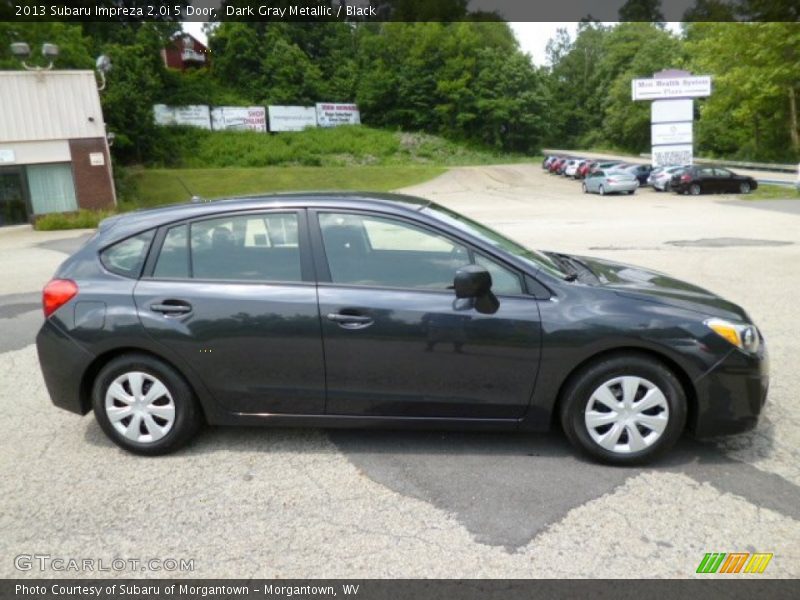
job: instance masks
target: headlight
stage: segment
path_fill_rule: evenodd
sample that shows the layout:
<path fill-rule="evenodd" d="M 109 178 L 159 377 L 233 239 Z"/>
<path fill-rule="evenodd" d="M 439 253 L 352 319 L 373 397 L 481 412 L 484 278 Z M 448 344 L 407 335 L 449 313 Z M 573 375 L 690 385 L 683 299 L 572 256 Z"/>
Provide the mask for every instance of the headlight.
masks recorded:
<path fill-rule="evenodd" d="M 703 321 L 705 325 L 732 344 L 745 351 L 752 353 L 756 353 L 760 346 L 760 336 L 758 331 L 754 325 L 737 323 L 733 323 L 722 319 L 713 318 Z"/>

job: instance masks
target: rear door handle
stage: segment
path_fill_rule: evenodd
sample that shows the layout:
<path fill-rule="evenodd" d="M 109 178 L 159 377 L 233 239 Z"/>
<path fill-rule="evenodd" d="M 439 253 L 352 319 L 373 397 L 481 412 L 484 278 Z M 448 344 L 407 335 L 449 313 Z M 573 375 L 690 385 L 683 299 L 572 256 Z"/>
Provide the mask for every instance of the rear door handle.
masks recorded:
<path fill-rule="evenodd" d="M 185 314 L 191 312 L 192 308 L 190 304 L 180 301 L 172 301 L 168 300 L 163 303 L 155 303 L 150 305 L 150 309 L 155 312 L 158 312 L 167 315 L 172 315 Z"/>
<path fill-rule="evenodd" d="M 328 313 L 327 319 L 336 323 L 342 328 L 351 329 L 359 329 L 368 327 L 373 324 L 374 321 L 371 317 L 363 315 L 353 315 L 338 313 Z"/>

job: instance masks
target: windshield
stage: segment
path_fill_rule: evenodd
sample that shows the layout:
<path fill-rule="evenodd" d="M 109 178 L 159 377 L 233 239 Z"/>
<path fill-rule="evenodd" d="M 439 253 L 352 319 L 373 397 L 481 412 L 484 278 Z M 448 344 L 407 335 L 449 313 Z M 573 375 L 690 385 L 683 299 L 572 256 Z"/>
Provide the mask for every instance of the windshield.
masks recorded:
<path fill-rule="evenodd" d="M 499 233 L 458 213 L 433 203 L 431 203 L 420 211 L 431 215 L 447 224 L 457 228 L 527 262 L 537 269 L 544 269 L 556 277 L 563 278 L 566 272 L 559 264 L 540 251 L 532 250 L 527 248 Z"/>

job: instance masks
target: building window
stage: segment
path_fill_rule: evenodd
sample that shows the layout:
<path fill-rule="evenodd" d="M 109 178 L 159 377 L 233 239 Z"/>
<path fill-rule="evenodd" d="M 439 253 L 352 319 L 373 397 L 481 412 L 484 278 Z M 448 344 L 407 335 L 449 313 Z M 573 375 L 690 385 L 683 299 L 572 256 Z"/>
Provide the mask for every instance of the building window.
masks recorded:
<path fill-rule="evenodd" d="M 68 212 L 77 210 L 77 203 L 71 166 L 68 162 L 58 164 L 30 165 L 26 167 L 29 192 L 33 213 L 37 215 L 55 212 Z"/>

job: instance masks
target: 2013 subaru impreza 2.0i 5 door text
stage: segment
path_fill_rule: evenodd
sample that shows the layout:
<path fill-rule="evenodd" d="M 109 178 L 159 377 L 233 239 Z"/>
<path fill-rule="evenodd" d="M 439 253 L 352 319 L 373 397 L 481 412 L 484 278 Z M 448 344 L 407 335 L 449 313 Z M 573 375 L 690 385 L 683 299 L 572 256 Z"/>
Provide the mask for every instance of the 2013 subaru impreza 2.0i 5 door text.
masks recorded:
<path fill-rule="evenodd" d="M 768 383 L 766 350 L 761 334 L 743 309 L 701 288 L 653 271 L 591 258 L 530 250 L 482 225 L 429 201 L 405 196 L 370 194 L 295 194 L 177 205 L 104 220 L 95 236 L 63 263 L 44 291 L 45 320 L 36 341 L 45 382 L 55 405 L 82 415 L 92 410 L 105 433 L 123 449 L 142 454 L 163 454 L 183 446 L 204 423 L 219 425 L 253 424 L 326 427 L 412 427 L 539 431 L 560 425 L 573 444 L 597 460 L 617 464 L 643 463 L 666 451 L 687 428 L 700 437 L 752 429 L 765 401 Z"/>

